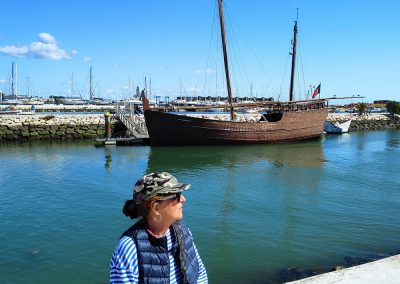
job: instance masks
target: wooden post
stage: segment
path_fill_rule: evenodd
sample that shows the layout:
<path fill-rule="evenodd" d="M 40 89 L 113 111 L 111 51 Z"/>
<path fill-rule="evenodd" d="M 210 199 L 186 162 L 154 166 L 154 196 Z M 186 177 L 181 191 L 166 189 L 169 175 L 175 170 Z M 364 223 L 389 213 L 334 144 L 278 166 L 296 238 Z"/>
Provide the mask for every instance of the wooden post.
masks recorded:
<path fill-rule="evenodd" d="M 107 112 L 104 114 L 105 120 L 105 138 L 107 139 L 111 138 L 111 127 L 110 118 L 110 114 L 111 113 Z"/>

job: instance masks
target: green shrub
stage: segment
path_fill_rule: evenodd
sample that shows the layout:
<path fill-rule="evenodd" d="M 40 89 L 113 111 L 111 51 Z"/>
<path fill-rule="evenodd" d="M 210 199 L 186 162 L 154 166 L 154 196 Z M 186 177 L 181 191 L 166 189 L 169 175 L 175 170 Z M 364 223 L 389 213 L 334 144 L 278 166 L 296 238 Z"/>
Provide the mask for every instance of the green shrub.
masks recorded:
<path fill-rule="evenodd" d="M 361 115 L 366 112 L 367 108 L 367 104 L 363 102 L 360 102 L 356 104 L 355 107 L 357 110 L 359 115 Z"/>
<path fill-rule="evenodd" d="M 386 105 L 386 107 L 388 111 L 391 115 L 398 114 L 400 113 L 400 103 L 396 101 L 388 101 Z"/>

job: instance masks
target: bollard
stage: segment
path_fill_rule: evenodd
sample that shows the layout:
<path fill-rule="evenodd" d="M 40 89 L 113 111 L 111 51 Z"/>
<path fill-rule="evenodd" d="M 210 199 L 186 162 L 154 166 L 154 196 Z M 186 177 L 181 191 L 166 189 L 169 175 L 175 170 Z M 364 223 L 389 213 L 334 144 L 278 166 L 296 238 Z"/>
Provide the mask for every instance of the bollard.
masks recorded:
<path fill-rule="evenodd" d="M 107 112 L 104 114 L 105 120 L 105 138 L 107 139 L 111 138 L 111 127 L 110 118 L 110 114 L 111 113 Z"/>

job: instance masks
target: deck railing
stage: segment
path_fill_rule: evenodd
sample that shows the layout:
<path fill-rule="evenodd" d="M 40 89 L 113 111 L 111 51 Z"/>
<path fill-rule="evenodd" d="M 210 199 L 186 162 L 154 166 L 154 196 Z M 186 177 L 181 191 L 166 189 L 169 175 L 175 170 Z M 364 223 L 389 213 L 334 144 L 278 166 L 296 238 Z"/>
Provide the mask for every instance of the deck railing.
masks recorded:
<path fill-rule="evenodd" d="M 140 111 L 139 109 L 135 108 L 135 104 L 130 102 L 117 102 L 115 108 L 117 116 L 120 120 L 127 128 L 132 135 L 136 137 L 148 136 L 148 134 L 145 122 L 144 115 L 136 112 Z"/>

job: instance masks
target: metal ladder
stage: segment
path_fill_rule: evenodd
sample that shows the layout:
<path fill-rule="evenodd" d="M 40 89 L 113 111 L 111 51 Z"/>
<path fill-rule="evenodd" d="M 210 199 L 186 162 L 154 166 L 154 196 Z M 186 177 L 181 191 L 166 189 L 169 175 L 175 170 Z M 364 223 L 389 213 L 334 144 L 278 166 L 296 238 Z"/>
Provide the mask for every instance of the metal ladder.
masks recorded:
<path fill-rule="evenodd" d="M 131 135 L 132 135 L 137 138 L 144 138 L 148 137 L 148 133 L 144 118 L 144 116 L 142 115 L 135 114 L 131 112 L 127 112 L 125 108 L 123 110 L 118 103 L 117 105 L 116 103 L 116 114 L 119 119 L 127 128 Z"/>

